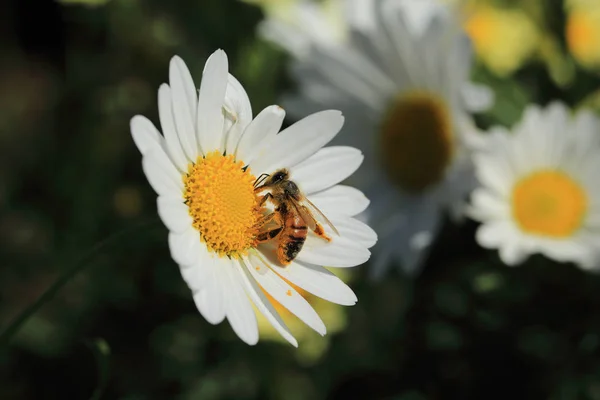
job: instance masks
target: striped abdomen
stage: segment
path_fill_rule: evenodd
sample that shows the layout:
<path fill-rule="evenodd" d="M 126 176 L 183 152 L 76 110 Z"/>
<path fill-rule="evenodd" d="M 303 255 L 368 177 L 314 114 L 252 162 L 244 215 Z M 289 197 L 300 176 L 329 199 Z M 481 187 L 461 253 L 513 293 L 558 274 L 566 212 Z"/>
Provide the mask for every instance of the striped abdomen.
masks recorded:
<path fill-rule="evenodd" d="M 280 235 L 279 243 L 277 251 L 277 259 L 284 265 L 288 265 L 298 254 L 302 248 L 307 236 L 308 229 L 303 219 L 299 215 L 290 213 L 286 217 L 284 223 L 284 227 Z"/>

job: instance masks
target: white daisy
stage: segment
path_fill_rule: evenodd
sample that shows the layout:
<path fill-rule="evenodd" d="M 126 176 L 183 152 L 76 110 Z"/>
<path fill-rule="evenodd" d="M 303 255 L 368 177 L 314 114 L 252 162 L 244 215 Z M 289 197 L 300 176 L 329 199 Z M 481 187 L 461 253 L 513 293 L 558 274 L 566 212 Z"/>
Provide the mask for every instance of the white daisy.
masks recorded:
<path fill-rule="evenodd" d="M 469 113 L 488 108 L 493 98 L 487 89 L 469 82 L 471 51 L 469 40 L 461 30 L 456 14 L 440 4 L 427 8 L 427 19 L 421 11 L 418 24 L 402 1 L 373 0 L 374 28 L 355 32 L 346 44 L 336 47 L 313 46 L 309 57 L 294 60 L 292 72 L 299 84 L 300 95 L 285 100 L 288 108 L 297 115 L 325 107 L 341 108 L 349 119 L 346 130 L 335 141 L 359 148 L 365 153 L 365 163 L 353 181 L 365 190 L 373 203 L 368 216 L 380 239 L 372 272 L 374 277 L 380 277 L 391 262 L 397 262 L 409 273 L 417 270 L 438 229 L 444 212 L 449 210 L 456 216 L 462 211 L 466 195 L 475 184 L 466 144 L 475 130 Z"/>
<path fill-rule="evenodd" d="M 370 0 L 324 0 L 317 2 L 313 0 L 291 0 L 285 1 L 277 0 L 275 1 L 262 1 L 266 16 L 264 20 L 259 24 L 259 34 L 265 38 L 279 44 L 297 57 L 301 58 L 310 55 L 310 47 L 314 44 L 326 47 L 339 45 L 347 41 L 350 27 L 359 28 L 371 27 L 373 20 L 370 13 Z"/>
<path fill-rule="evenodd" d="M 143 169 L 157 196 L 158 213 L 170 232 L 168 240 L 172 258 L 179 264 L 182 275 L 193 293 L 194 300 L 200 312 L 209 323 L 216 324 L 227 318 L 236 334 L 248 344 L 258 343 L 258 330 L 252 302 L 283 337 L 297 347 L 297 342 L 267 299 L 266 293 L 322 336 L 326 331 L 325 325 L 311 306 L 288 282 L 326 300 L 343 305 L 352 305 L 358 300 L 350 288 L 322 266 L 349 267 L 364 263 L 370 256 L 369 248 L 376 242 L 376 235 L 370 228 L 352 217 L 365 209 L 369 202 L 359 190 L 337 184 L 355 171 L 364 159 L 359 150 L 348 147 L 322 147 L 332 139 L 342 127 L 344 119 L 339 111 L 325 111 L 309 116 L 279 133 L 285 114 L 279 106 L 268 107 L 253 119 L 249 99 L 241 84 L 228 73 L 228 61 L 225 53 L 219 49 L 206 62 L 198 95 L 191 75 L 184 62 L 177 56 L 170 61 L 169 84 L 162 84 L 158 92 L 159 114 L 163 135 L 142 115 L 131 119 L 132 137 L 143 156 Z M 276 260 L 270 243 L 257 245 L 256 240 L 261 219 L 268 211 L 261 207 L 253 186 L 259 175 L 273 172 L 280 168 L 288 168 L 292 179 L 315 205 L 327 216 L 339 232 L 337 237 L 327 225 L 324 230 L 333 239 L 329 243 L 310 232 L 303 248 L 289 266 L 283 268 Z"/>
<path fill-rule="evenodd" d="M 571 118 L 567 108 L 561 103 L 552 103 L 545 110 L 533 105 L 526 109 L 522 120 L 513 130 L 512 135 L 504 128 L 494 128 L 486 140 L 487 144 L 474 155 L 477 176 L 482 186 L 472 193 L 471 217 L 482 222 L 476 236 L 478 243 L 485 248 L 498 248 L 500 257 L 505 264 L 517 265 L 534 253 L 541 253 L 548 257 L 561 262 L 572 261 L 587 269 L 598 267 L 600 244 L 600 188 L 597 183 L 600 172 L 600 122 L 590 112 L 582 112 Z"/>

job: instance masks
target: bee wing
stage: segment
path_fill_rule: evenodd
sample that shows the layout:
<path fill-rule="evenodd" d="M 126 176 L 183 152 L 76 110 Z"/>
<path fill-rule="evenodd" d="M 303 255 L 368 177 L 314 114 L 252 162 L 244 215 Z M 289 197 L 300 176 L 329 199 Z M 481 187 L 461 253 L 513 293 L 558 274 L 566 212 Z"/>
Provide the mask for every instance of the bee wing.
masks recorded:
<path fill-rule="evenodd" d="M 308 223 L 312 221 L 316 228 L 316 222 L 314 217 L 312 214 L 316 215 L 321 220 L 327 224 L 335 233 L 338 236 L 340 236 L 339 232 L 327 217 L 311 202 L 305 196 L 302 201 L 301 207 L 298 207 L 299 209 L 302 208 L 302 210 L 299 210 L 304 220 Z M 305 214 L 308 214 L 308 217 L 305 217 Z M 310 228 L 314 230 L 314 226 Z"/>

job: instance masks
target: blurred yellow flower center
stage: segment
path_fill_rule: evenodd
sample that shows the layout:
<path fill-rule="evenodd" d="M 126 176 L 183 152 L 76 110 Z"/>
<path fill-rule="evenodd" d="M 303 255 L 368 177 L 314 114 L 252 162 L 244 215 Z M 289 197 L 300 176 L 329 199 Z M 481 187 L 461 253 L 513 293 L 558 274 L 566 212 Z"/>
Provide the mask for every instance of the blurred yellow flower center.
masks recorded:
<path fill-rule="evenodd" d="M 496 24 L 497 20 L 496 15 L 491 9 L 485 8 L 483 10 L 474 12 L 466 22 L 464 27 L 466 32 L 474 42 L 477 47 L 485 47 L 491 44 L 496 38 L 497 28 Z"/>
<path fill-rule="evenodd" d="M 408 191 L 417 192 L 421 191 L 443 179 L 446 168 L 451 163 L 453 152 L 453 134 L 449 112 L 443 100 L 429 93 L 418 91 L 401 94 L 393 103 L 383 121 L 381 135 L 381 160 L 390 178 L 402 188 Z"/>
<path fill-rule="evenodd" d="M 566 29 L 566 40 L 570 51 L 577 59 L 584 63 L 589 63 L 593 62 L 593 58 L 600 53 L 600 25 L 600 17 L 594 18 L 593 13 L 583 9 L 571 12 L 568 18 Z"/>
<path fill-rule="evenodd" d="M 184 197 L 189 208 L 189 212 L 193 219 L 193 226 L 200 232 L 202 240 L 207 244 L 208 249 L 222 256 L 236 257 L 247 254 L 247 250 L 255 245 L 258 220 L 261 216 L 261 210 L 258 204 L 258 200 L 253 189 L 255 178 L 248 169 L 244 170 L 244 164 L 240 161 L 236 162 L 232 155 L 225 156 L 217 151 L 198 158 L 197 163 L 189 165 L 187 174 L 183 177 L 185 188 Z"/>
<path fill-rule="evenodd" d="M 553 170 L 543 170 L 534 173 L 518 181 L 513 190 L 512 199 L 513 215 L 521 229 L 526 232 L 550 237 L 559 238 L 569 237 L 580 228 L 584 216 L 587 210 L 588 203 L 586 193 L 580 185 L 570 177 L 562 172 Z"/>

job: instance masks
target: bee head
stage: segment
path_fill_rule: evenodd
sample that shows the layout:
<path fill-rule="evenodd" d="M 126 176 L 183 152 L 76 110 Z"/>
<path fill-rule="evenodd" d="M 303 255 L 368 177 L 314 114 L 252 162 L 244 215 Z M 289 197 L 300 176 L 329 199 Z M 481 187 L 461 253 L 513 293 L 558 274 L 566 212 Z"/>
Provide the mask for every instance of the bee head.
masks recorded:
<path fill-rule="evenodd" d="M 280 183 L 280 182 L 288 179 L 289 175 L 288 171 L 286 169 L 282 169 L 277 171 L 270 177 L 270 184 L 276 184 Z"/>

